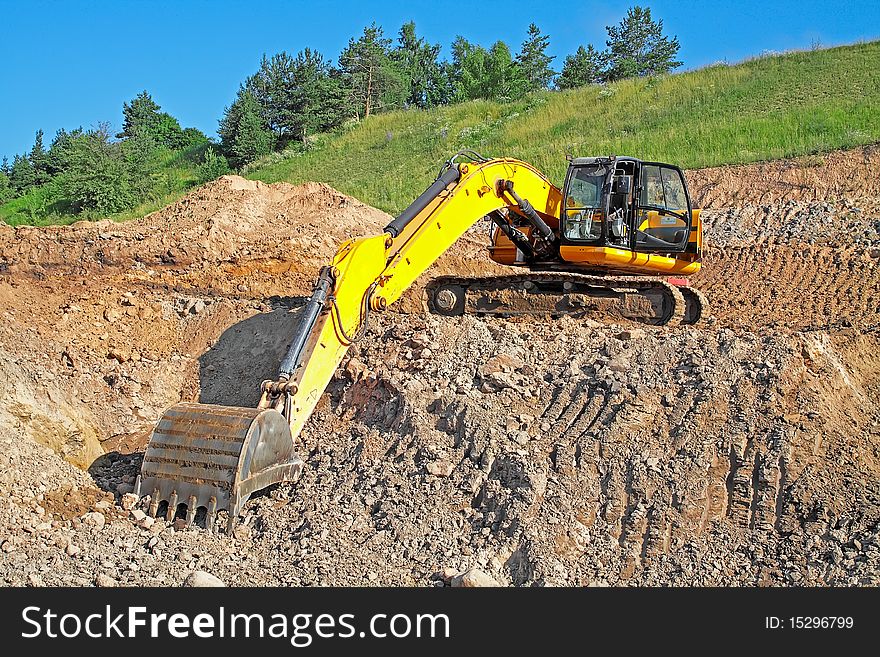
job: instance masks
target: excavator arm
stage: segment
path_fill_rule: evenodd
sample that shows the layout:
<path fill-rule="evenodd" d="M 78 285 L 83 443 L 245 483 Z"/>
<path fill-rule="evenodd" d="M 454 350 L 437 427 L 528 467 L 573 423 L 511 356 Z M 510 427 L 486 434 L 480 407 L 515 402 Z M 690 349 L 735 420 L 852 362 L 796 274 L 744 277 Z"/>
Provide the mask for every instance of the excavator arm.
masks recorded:
<path fill-rule="evenodd" d="M 558 218 L 562 192 L 530 164 L 512 159 L 483 159 L 458 163 L 455 156 L 447 162 L 436 181 L 378 235 L 343 242 L 328 266 L 322 268 L 311 297 L 302 310 L 299 323 L 275 381 L 263 381 L 258 409 L 182 403 L 168 409 L 156 425 L 147 446 L 136 493 L 151 496 L 151 512 L 155 515 L 166 501 L 169 521 L 185 503 L 187 523 L 193 523 L 199 508 L 206 509 L 206 526 L 213 527 L 217 511 L 229 511 L 228 530 L 251 493 L 277 482 L 297 479 L 303 463 L 295 454 L 295 442 L 346 352 L 364 331 L 369 314 L 393 304 L 473 223 L 490 214 L 504 231 L 518 232 L 497 211 L 507 208 L 532 224 L 531 247 L 535 253 L 552 249 L 555 237 L 545 220 Z"/>
<path fill-rule="evenodd" d="M 394 302 L 477 220 L 499 209 L 519 207 L 510 190 L 519 198 L 537 204 L 544 216 L 557 216 L 561 193 L 542 174 L 526 163 L 509 159 L 449 165 L 433 185 L 385 229 L 382 235 L 347 241 L 341 245 L 329 266 L 322 271 L 306 312 L 281 368 L 278 385 L 264 384 L 264 404 L 277 407 L 280 400 L 273 392 L 286 387 L 290 392 L 290 426 L 292 436 L 297 436 L 356 335 L 361 331 L 370 312 L 383 309 Z"/>

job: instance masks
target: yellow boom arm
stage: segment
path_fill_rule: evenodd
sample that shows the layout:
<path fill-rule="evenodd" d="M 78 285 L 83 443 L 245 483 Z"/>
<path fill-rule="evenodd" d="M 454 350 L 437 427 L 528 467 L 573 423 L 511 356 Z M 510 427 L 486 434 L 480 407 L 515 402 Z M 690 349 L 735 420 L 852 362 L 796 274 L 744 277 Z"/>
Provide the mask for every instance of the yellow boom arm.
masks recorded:
<path fill-rule="evenodd" d="M 288 419 L 293 439 L 297 437 L 349 347 L 363 328 L 369 312 L 383 309 L 393 302 L 472 225 L 481 218 L 501 208 L 523 209 L 522 200 L 542 218 L 558 218 L 562 193 L 544 175 L 527 163 L 511 159 L 494 159 L 457 164 L 450 162 L 435 183 L 379 235 L 347 241 L 340 246 L 329 266 L 323 269 L 279 373 L 279 381 L 264 381 L 260 408 L 277 408 Z"/>

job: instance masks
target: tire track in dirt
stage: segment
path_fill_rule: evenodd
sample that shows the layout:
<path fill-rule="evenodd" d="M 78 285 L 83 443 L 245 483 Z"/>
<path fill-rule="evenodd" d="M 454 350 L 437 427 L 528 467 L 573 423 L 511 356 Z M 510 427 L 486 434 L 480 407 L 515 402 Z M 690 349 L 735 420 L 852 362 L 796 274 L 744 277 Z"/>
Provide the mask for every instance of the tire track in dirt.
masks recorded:
<path fill-rule="evenodd" d="M 707 255 L 703 270 L 693 283 L 708 296 L 714 317 L 721 325 L 748 328 L 768 327 L 795 330 L 832 328 L 842 326 L 874 327 L 880 324 L 880 267 L 874 251 L 854 248 L 832 252 L 829 248 L 806 245 L 776 244 L 762 245 L 715 247 Z"/>

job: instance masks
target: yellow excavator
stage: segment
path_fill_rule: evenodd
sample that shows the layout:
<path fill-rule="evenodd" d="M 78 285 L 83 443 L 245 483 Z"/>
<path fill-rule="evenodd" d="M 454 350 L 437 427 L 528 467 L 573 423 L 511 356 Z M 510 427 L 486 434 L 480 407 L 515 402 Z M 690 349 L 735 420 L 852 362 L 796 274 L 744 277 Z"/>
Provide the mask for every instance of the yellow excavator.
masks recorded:
<path fill-rule="evenodd" d="M 297 454 L 297 438 L 349 347 L 364 333 L 370 313 L 382 311 L 397 300 L 463 233 L 484 217 L 493 224 L 489 258 L 519 271 L 508 276 L 440 277 L 426 286 L 427 307 L 434 313 L 450 316 L 472 313 L 485 315 L 602 316 L 657 325 L 697 323 L 706 313 L 705 297 L 689 286 L 687 277 L 700 270 L 702 249 L 700 210 L 692 208 L 684 173 L 676 166 L 621 156 L 572 158 L 561 190 L 530 164 L 510 158 L 487 159 L 471 151 L 461 151 L 445 162 L 435 182 L 378 235 L 346 241 L 319 275 L 312 294 L 300 312 L 299 323 L 275 380 L 263 381 L 257 409 L 190 403 L 175 404 L 160 417 L 147 445 L 135 493 L 150 497 L 150 514 L 163 513 L 169 521 L 179 516 L 191 525 L 203 508 L 206 527 L 214 530 L 219 511 L 229 514 L 225 529 L 231 530 L 242 507 L 253 493 L 275 483 L 298 480 L 304 464 Z"/>

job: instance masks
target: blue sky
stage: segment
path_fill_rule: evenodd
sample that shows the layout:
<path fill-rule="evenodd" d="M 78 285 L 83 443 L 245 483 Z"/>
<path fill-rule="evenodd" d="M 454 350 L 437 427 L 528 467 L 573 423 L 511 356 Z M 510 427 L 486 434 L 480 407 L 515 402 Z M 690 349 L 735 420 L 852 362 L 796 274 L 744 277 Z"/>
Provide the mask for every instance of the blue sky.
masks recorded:
<path fill-rule="evenodd" d="M 0 157 L 29 150 L 38 127 L 45 131 L 47 145 L 58 128 L 90 127 L 103 120 L 120 126 L 122 103 L 144 89 L 185 127 L 194 126 L 214 136 L 218 118 L 233 98 L 240 82 L 257 68 L 261 55 L 312 47 L 334 60 L 350 38 L 375 19 L 393 37 L 403 22 L 414 19 L 418 33 L 443 46 L 442 56 L 449 55 L 449 45 L 457 33 L 484 46 L 503 38 L 516 51 L 531 20 L 551 37 L 550 49 L 557 71 L 565 56 L 586 42 L 604 48 L 605 26 L 619 22 L 631 2 L 487 0 L 474 4 L 465 0 L 393 0 L 280 1 L 188 0 L 167 1 L 103 0 L 61 2 L 0 0 Z M 732 63 L 763 52 L 836 45 L 880 38 L 880 0 L 860 0 L 837 3 L 815 0 L 641 0 L 664 25 L 666 34 L 678 36 L 685 70 L 724 60 Z"/>

